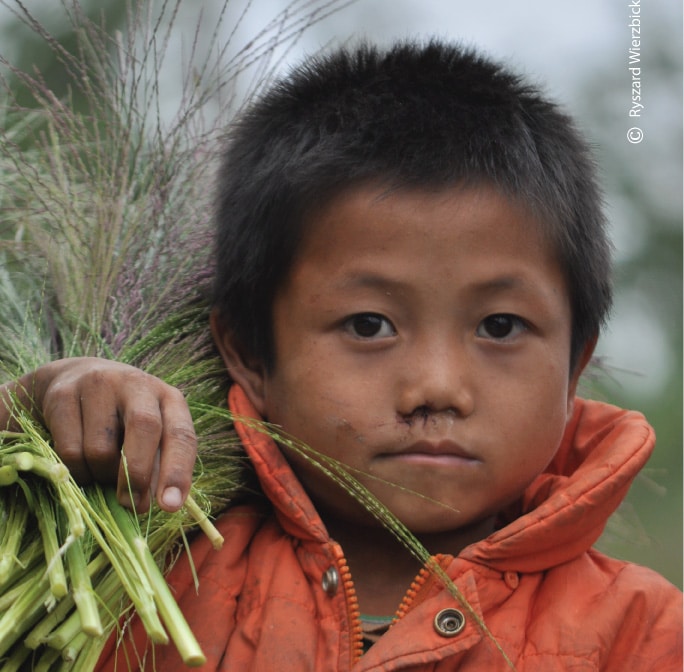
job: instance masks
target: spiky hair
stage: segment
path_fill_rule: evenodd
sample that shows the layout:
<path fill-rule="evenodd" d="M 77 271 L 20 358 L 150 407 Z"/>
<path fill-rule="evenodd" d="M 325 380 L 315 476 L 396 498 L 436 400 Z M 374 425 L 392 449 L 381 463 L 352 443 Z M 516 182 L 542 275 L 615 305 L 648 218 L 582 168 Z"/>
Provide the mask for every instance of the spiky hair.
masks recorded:
<path fill-rule="evenodd" d="M 573 319 L 571 362 L 573 368 L 585 344 L 597 335 L 611 305 L 610 250 L 595 169 L 588 147 L 567 115 L 524 79 L 473 50 L 431 40 L 428 44 L 400 43 L 384 51 L 366 44 L 309 59 L 273 86 L 244 112 L 230 130 L 218 183 L 215 306 L 223 322 L 247 353 L 269 366 L 273 366 L 272 305 L 276 289 L 287 274 L 301 238 L 306 216 L 344 190 L 373 180 L 392 188 L 438 189 L 487 183 L 527 207 L 544 226 L 543 233 L 553 246 L 568 283 Z"/>

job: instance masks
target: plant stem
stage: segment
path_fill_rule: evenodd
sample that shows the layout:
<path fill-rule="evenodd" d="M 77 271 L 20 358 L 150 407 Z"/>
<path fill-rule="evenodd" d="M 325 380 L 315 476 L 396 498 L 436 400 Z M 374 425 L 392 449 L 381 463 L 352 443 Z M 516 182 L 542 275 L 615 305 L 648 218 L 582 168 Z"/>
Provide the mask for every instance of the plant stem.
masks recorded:
<path fill-rule="evenodd" d="M 5 612 L 11 608 L 31 587 L 36 585 L 37 582 L 43 578 L 44 570 L 42 567 L 35 565 L 21 574 L 20 579 L 7 590 L 3 591 L 0 597 L 0 614 L 4 616 Z"/>
<path fill-rule="evenodd" d="M 0 584 L 0 602 L 3 601 L 5 591 L 11 588 L 15 582 L 22 580 L 28 572 L 34 569 L 44 558 L 41 548 L 41 541 L 37 538 L 33 538 L 20 552 L 16 561 L 6 576 L 6 581 Z"/>
<path fill-rule="evenodd" d="M 55 484 L 69 480 L 69 472 L 66 466 L 60 462 L 51 460 L 28 452 L 17 452 L 4 457 L 2 461 L 3 466 L 10 465 L 21 471 L 31 471 L 37 475 L 50 481 Z"/>
<path fill-rule="evenodd" d="M 86 563 L 80 537 L 71 541 L 66 550 L 66 556 L 72 587 L 72 593 L 80 618 L 83 631 L 92 636 L 102 636 L 103 630 L 93 592 L 92 585 L 86 569 Z"/>
<path fill-rule="evenodd" d="M 33 670 L 33 672 L 49 672 L 52 666 L 60 657 L 60 651 L 54 649 L 46 648 L 43 652 Z"/>
<path fill-rule="evenodd" d="M 61 649 L 61 655 L 64 661 L 73 663 L 79 655 L 83 647 L 89 639 L 86 633 L 79 631 L 70 642 Z"/>
<path fill-rule="evenodd" d="M 59 625 L 60 626 L 55 629 L 45 638 L 44 643 L 51 648 L 62 650 L 80 632 L 84 632 L 88 637 L 89 635 L 83 628 L 79 611 L 75 610 L 66 617 Z"/>
<path fill-rule="evenodd" d="M 206 659 L 194 635 L 174 598 L 147 545 L 142 537 L 137 537 L 133 542 L 134 547 L 148 574 L 148 577 L 154 588 L 154 598 L 164 623 L 185 664 L 192 667 L 203 665 Z"/>
<path fill-rule="evenodd" d="M 157 613 L 150 584 L 143 569 L 139 564 L 127 541 L 118 526 L 101 488 L 95 487 L 89 492 L 86 504 L 88 508 L 88 526 L 107 561 L 111 564 L 117 578 L 134 607 L 152 641 L 158 644 L 168 644 L 168 638 Z"/>
<path fill-rule="evenodd" d="M 75 605 L 72 596 L 70 595 L 56 603 L 56 607 L 36 624 L 25 637 L 24 642 L 25 646 L 31 649 L 35 649 L 46 642 L 46 640 L 52 631 L 63 623 Z"/>
<path fill-rule="evenodd" d="M 12 648 L 10 655 L 3 659 L 2 664 L 2 672 L 20 672 L 27 668 L 23 665 L 27 659 L 32 653 L 31 649 L 23 645 L 19 645 Z"/>
<path fill-rule="evenodd" d="M 189 666 L 198 666 L 203 664 L 206 659 L 176 602 L 144 539 L 139 535 L 129 512 L 120 505 L 113 490 L 106 490 L 105 495 L 113 515 L 122 532 L 134 550 L 153 588 L 153 596 L 161 617 L 185 664 Z"/>
<path fill-rule="evenodd" d="M 7 583 L 18 561 L 18 556 L 28 517 L 28 508 L 23 501 L 13 498 L 9 504 L 9 511 L 4 528 L 4 532 L 0 548 L 0 585 Z"/>
<path fill-rule="evenodd" d="M 1 658 L 21 636 L 40 619 L 41 614 L 45 611 L 45 603 L 51 596 L 48 580 L 43 576 L 29 579 L 24 585 L 26 589 L 12 602 L 10 607 L 5 611 L 0 619 L 0 656 Z"/>
<path fill-rule="evenodd" d="M 5 465 L 0 467 L 0 486 L 7 486 L 12 484 L 16 482 L 18 477 L 17 470 L 13 466 L 9 465 Z"/>
<path fill-rule="evenodd" d="M 207 515 L 199 506 L 191 495 L 188 495 L 185 504 L 185 508 L 211 542 L 214 549 L 218 550 L 223 547 L 224 539 L 215 526 L 212 524 Z"/>
<path fill-rule="evenodd" d="M 41 535 L 51 590 L 56 599 L 60 599 L 66 596 L 68 592 L 67 580 L 60 550 L 60 546 L 57 536 L 57 521 L 52 503 L 48 499 L 43 489 L 38 489 L 36 496 L 36 516 Z"/>

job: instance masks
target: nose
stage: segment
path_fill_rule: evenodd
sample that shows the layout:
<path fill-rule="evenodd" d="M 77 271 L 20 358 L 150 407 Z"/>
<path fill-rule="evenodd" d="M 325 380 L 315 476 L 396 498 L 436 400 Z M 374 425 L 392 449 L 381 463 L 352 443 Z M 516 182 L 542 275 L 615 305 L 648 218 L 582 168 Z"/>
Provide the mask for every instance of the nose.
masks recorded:
<path fill-rule="evenodd" d="M 405 367 L 399 399 L 398 409 L 399 415 L 406 419 L 426 418 L 430 415 L 449 412 L 460 417 L 468 417 L 474 411 L 474 391 L 468 354 L 461 345 L 447 341 L 441 344 L 435 343 L 416 345 L 414 352 L 405 359 Z"/>

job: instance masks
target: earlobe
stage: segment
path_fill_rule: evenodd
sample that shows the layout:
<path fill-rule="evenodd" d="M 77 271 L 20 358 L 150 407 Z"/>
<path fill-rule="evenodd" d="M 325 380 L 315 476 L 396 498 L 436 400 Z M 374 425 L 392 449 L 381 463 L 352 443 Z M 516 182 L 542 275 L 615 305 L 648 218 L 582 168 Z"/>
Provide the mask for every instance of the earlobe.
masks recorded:
<path fill-rule="evenodd" d="M 570 383 L 568 390 L 567 414 L 569 418 L 572 415 L 577 388 L 581 375 L 591 360 L 598 340 L 598 335 L 594 335 L 585 345 L 571 374 Z"/>
<path fill-rule="evenodd" d="M 253 358 L 248 357 L 233 335 L 222 323 L 216 310 L 213 310 L 210 316 L 210 326 L 214 342 L 222 358 L 231 379 L 236 383 L 240 385 L 250 401 L 261 416 L 265 417 L 266 404 L 265 399 L 265 374 L 263 364 Z"/>

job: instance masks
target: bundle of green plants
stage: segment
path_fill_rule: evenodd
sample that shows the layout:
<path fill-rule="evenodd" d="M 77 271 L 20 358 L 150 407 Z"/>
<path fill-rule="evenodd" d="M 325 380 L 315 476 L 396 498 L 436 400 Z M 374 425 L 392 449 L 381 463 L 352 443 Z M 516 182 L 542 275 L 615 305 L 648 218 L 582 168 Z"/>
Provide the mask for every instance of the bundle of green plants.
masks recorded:
<path fill-rule="evenodd" d="M 190 407 L 198 439 L 198 456 L 189 504 L 173 515 L 154 507 L 142 517 L 121 508 L 111 490 L 76 484 L 54 450 L 48 432 L 16 398 L 8 400 L 13 416 L 12 430 L 0 431 L 0 664 L 3 670 L 92 670 L 111 633 L 124 630 L 134 612 L 143 621 L 152 641 L 177 646 L 188 666 L 201 664 L 204 657 L 162 578 L 199 526 L 212 535 L 210 520 L 247 491 L 258 496 L 251 467 L 238 441 L 225 400 L 229 382 L 208 330 L 213 177 L 224 129 L 243 103 L 269 79 L 275 53 L 285 53 L 310 24 L 348 3 L 336 1 L 295 0 L 241 49 L 230 38 L 243 17 L 228 20 L 229 2 L 225 2 L 208 38 L 199 28 L 184 49 L 181 85 L 171 101 L 162 85 L 166 62 L 177 46 L 174 28 L 187 8 L 182 1 L 127 4 L 126 28 L 112 33 L 103 22 L 89 19 L 80 3 L 63 1 L 61 8 L 74 36 L 75 49 L 68 51 L 19 2 L 13 3 L 17 16 L 49 47 L 68 83 L 65 95 L 57 95 L 39 70 L 20 70 L 1 54 L 0 161 L 0 383 L 61 357 L 99 356 L 134 365 L 181 389 Z M 265 423 L 256 423 L 286 449 L 301 452 L 358 499 L 422 561 L 431 566 L 467 610 L 468 604 L 419 542 L 342 467 Z"/>
<path fill-rule="evenodd" d="M 92 670 L 108 637 L 136 612 L 154 642 L 176 645 L 189 666 L 201 664 L 204 658 L 162 578 L 198 525 L 212 535 L 208 516 L 215 516 L 252 485 L 252 471 L 235 435 L 225 402 L 228 380 L 209 337 L 207 291 L 211 270 L 212 181 L 221 133 L 239 107 L 268 77 L 275 54 L 293 44 L 308 26 L 343 3 L 294 1 L 242 49 L 224 36 L 234 33 L 243 17 L 231 18 L 225 1 L 208 37 L 200 16 L 196 33 L 183 45 L 184 67 L 173 101 L 161 85 L 168 59 L 177 51 L 176 25 L 191 8 L 180 1 L 127 4 L 126 28 L 111 32 L 101 19 L 92 20 L 78 1 L 61 3 L 76 48 L 68 51 L 20 1 L 7 6 L 50 50 L 50 57 L 66 81 L 66 93 L 58 95 L 39 69 L 18 69 L 6 54 L 1 54 L 0 143 L 0 383 L 60 357 L 101 356 L 139 367 L 184 391 L 200 442 L 191 495 L 184 509 L 172 515 L 153 507 L 147 515 L 137 517 L 119 505 L 113 492 L 95 485 L 79 487 L 52 448 L 49 433 L 16 398 L 5 400 L 13 415 L 12 430 L 0 431 L 0 664 L 3 670 Z"/>

